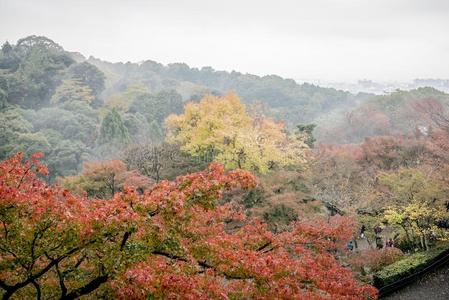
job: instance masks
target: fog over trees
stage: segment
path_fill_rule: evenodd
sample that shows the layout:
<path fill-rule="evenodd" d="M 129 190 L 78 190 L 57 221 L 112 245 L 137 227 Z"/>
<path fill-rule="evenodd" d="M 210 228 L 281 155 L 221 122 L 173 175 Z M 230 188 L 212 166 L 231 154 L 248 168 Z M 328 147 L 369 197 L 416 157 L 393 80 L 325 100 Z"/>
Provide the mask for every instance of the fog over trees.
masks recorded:
<path fill-rule="evenodd" d="M 192 1 L 191 5 L 161 2 L 122 4 L 122 13 L 114 0 L 108 6 L 101 1 L 70 6 L 64 22 L 60 14 L 48 19 L 48 14 L 69 6 L 47 0 L 38 5 L 21 1 L 0 4 L 17 15 L 17 26 L 8 31 L 1 25 L 0 78 L 0 296 L 5 299 L 378 299 L 393 292 L 392 298 L 400 297 L 401 287 L 418 279 L 423 287 L 437 268 L 447 268 L 449 224 L 449 90 L 446 58 L 439 52 L 449 41 L 440 28 L 447 23 L 449 8 L 443 1 L 361 4 L 348 0 L 338 4 L 324 0 L 317 1 L 328 6 L 287 1 L 276 8 L 270 3 L 234 5 L 225 23 L 220 13 L 230 12 L 230 5 Z M 24 25 L 34 24 L 59 37 L 56 20 L 65 32 L 60 41 L 51 35 L 27 34 L 12 40 Z M 148 33 L 131 42 L 122 32 L 132 25 L 160 23 L 160 31 L 148 26 Z M 324 58 L 312 38 L 335 41 L 335 46 L 326 48 L 331 58 Z M 258 51 L 247 43 L 261 35 L 269 42 Z M 391 58 L 407 45 L 415 45 L 393 67 Z M 430 22 L 412 33 L 396 24 L 418 24 L 426 20 Z M 312 49 L 307 57 L 288 36 L 293 36 Z M 347 47 L 364 50 L 363 41 L 376 47 L 358 56 Z M 76 15 L 80 22 L 78 35 L 69 27 Z M 258 29 L 254 37 L 245 39 L 249 32 L 244 21 Z M 95 46 L 105 56 L 91 56 L 85 50 Z M 445 289 L 432 289 L 428 297 L 441 297 Z M 392 29 L 382 35 L 368 24 Z M 0 21 L 10 25 L 13 20 L 2 11 Z M 122 24 L 109 29 L 108 37 L 101 36 L 105 25 Z M 146 27 L 135 27 L 128 35 L 133 38 Z M 200 23 L 205 29 L 202 39 L 195 39 Z M 105 38 L 118 47 L 105 51 Z M 311 78 L 322 73 L 328 68 L 330 77 Z M 306 57 L 315 63 L 316 70 L 304 62 Z M 91 31 L 79 40 L 86 27 L 88 22 Z M 180 59 L 168 60 L 176 49 Z M 232 61 L 243 70 L 239 71 L 229 67 Z M 382 52 L 382 46 L 391 44 L 390 52 Z M 280 70 L 279 75 L 264 75 L 272 70 Z M 275 50 L 290 47 L 281 56 Z M 239 55 L 253 50 L 255 57 Z M 370 79 L 363 79 L 364 74 L 377 74 Z M 167 23 L 167 12 L 172 12 L 171 23 Z M 114 59 L 125 53 L 130 59 Z M 176 32 L 184 27 L 185 36 Z M 108 16 L 122 17 L 107 21 Z M 145 42 L 152 41 L 152 50 Z"/>

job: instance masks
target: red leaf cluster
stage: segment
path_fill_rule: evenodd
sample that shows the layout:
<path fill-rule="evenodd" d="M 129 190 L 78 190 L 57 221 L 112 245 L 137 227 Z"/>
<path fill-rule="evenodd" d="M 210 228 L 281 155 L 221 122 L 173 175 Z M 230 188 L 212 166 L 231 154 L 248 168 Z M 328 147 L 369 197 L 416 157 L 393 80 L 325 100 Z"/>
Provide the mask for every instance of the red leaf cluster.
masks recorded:
<path fill-rule="evenodd" d="M 35 172 L 45 173 L 45 169 L 35 157 L 22 164 L 22 155 L 18 154 L 8 160 L 0 163 L 0 216 L 3 228 L 0 240 L 0 287 L 5 295 L 16 294 L 23 297 L 45 293 L 44 298 L 101 293 L 125 299 L 145 299 L 149 297 L 175 299 L 227 299 L 231 298 L 258 299 L 347 299 L 376 298 L 376 290 L 369 286 L 359 284 L 349 269 L 343 268 L 335 258 L 335 253 L 342 251 L 347 240 L 351 237 L 353 225 L 350 219 L 341 217 L 311 222 L 297 222 L 291 230 L 280 234 L 272 234 L 263 222 L 255 220 L 246 220 L 243 214 L 225 205 L 219 205 L 219 198 L 224 190 L 253 187 L 257 184 L 254 176 L 247 172 L 239 170 L 226 173 L 220 164 L 211 164 L 206 170 L 177 178 L 172 182 L 164 181 L 147 190 L 142 195 L 129 186 L 109 200 L 92 200 L 75 196 L 60 187 L 48 186 L 39 179 Z M 236 220 L 244 225 L 231 230 L 228 225 Z"/>

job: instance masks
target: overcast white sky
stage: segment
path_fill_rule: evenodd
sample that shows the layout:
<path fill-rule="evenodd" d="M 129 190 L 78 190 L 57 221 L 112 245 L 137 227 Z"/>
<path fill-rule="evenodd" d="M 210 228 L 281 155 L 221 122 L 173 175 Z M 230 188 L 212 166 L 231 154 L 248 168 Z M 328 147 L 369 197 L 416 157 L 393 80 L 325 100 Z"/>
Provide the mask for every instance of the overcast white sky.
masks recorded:
<path fill-rule="evenodd" d="M 358 79 L 389 80 L 409 80 L 415 78 L 449 78 L 449 0 L 266 0 L 229 0 L 223 1 L 205 0 L 44 0 L 0 0 L 0 42 L 7 40 L 15 43 L 17 39 L 33 34 L 47 36 L 62 45 L 65 49 L 111 61 L 138 61 L 149 59 L 164 63 L 183 62 L 195 67 L 210 66 L 216 69 L 233 70 L 261 75 L 274 74 L 296 79 L 317 79 L 335 81 L 350 81 Z"/>

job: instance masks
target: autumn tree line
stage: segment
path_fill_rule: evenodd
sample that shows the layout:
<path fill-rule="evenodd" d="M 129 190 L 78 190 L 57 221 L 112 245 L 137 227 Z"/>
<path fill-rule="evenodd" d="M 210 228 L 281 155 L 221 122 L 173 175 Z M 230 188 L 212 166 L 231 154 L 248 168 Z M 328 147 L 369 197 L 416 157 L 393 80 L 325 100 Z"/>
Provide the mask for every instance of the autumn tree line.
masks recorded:
<path fill-rule="evenodd" d="M 294 82 L 275 76 L 260 77 L 241 73 L 190 68 L 184 64 L 163 65 L 153 62 L 114 64 L 68 52 L 47 37 L 29 36 L 14 44 L 4 43 L 0 55 L 0 162 L 0 293 L 4 299 L 74 299 L 82 297 L 96 299 L 192 299 L 375 299 L 378 293 L 370 284 L 373 273 L 415 251 L 427 251 L 447 239 L 449 200 L 447 186 L 449 132 L 448 95 L 430 88 L 424 88 L 408 92 L 398 91 L 386 96 L 358 95 Z M 362 239 L 369 246 L 358 249 L 361 225 L 367 230 Z M 395 246 L 383 250 L 384 238 L 390 238 Z M 355 242 L 356 250 L 348 248 L 348 241 Z"/>

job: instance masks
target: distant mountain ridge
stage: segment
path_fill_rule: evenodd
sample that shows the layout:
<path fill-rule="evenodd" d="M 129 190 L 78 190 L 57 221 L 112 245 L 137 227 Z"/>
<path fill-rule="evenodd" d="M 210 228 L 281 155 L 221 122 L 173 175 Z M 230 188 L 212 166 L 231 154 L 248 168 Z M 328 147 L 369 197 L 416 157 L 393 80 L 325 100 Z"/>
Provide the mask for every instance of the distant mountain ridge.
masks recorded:
<path fill-rule="evenodd" d="M 259 76 L 237 72 L 217 71 L 211 67 L 193 68 L 184 63 L 174 63 L 166 65 L 149 60 L 137 63 L 111 63 L 90 56 L 86 61 L 96 66 L 106 74 L 113 89 L 127 86 L 133 82 L 141 82 L 155 92 L 167 89 L 173 89 L 183 96 L 184 100 L 199 100 L 205 93 L 222 94 L 234 89 L 248 105 L 256 105 L 266 114 L 286 124 L 292 130 L 297 124 L 316 123 L 318 142 L 343 143 L 359 143 L 367 136 L 382 134 L 409 134 L 423 123 L 416 119 L 417 115 L 411 107 L 413 102 L 429 98 L 437 99 L 449 105 L 449 95 L 431 86 L 449 87 L 449 80 L 416 80 L 407 85 L 402 84 L 403 91 L 367 80 L 358 82 L 370 92 L 353 93 L 330 87 L 323 87 L 308 83 L 298 83 L 292 79 L 286 79 L 276 75 Z"/>
<path fill-rule="evenodd" d="M 349 107 L 357 105 L 371 95 L 364 93 L 357 95 L 332 88 L 324 88 L 308 83 L 299 84 L 292 79 L 285 79 L 276 75 L 259 76 L 237 72 L 217 71 L 211 67 L 193 68 L 184 63 L 174 63 L 165 65 L 149 60 L 138 63 L 112 63 L 92 57 L 83 59 L 97 67 L 107 76 L 107 84 L 106 95 L 117 90 L 123 90 L 129 85 L 136 82 L 142 83 L 152 91 L 156 92 L 167 89 L 174 89 L 183 96 L 184 100 L 197 99 L 207 93 L 222 94 L 232 90 L 236 91 L 242 98 L 246 104 L 261 104 L 272 117 L 286 122 L 287 126 L 292 127 L 299 123 L 307 123 L 312 122 L 324 112 L 326 113 L 338 107 Z M 83 57 L 78 53 L 70 53 L 75 61 L 82 61 Z"/>

